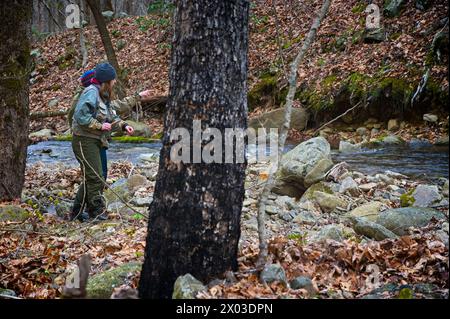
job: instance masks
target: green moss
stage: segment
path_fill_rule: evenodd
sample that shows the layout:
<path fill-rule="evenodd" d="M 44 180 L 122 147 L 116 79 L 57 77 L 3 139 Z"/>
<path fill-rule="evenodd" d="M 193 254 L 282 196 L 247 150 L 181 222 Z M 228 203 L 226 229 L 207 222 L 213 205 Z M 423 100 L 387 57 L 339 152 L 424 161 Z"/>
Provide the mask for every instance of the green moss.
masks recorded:
<path fill-rule="evenodd" d="M 56 141 L 72 141 L 72 135 L 58 135 L 53 138 Z"/>
<path fill-rule="evenodd" d="M 333 85 L 336 81 L 337 80 L 337 76 L 332 74 L 333 75 L 330 75 L 324 78 L 324 81 L 323 79 L 322 83 L 325 87 L 329 87 L 333 86 Z"/>
<path fill-rule="evenodd" d="M 413 189 L 408 192 L 400 196 L 400 203 L 401 207 L 409 207 L 413 205 L 415 201 L 415 199 L 412 195 L 414 191 Z"/>
<path fill-rule="evenodd" d="M 394 32 L 396 33 L 392 33 L 389 38 L 390 38 L 390 40 L 394 41 L 398 39 L 402 34 L 401 32 Z"/>
<path fill-rule="evenodd" d="M 123 143 L 152 143 L 160 141 L 157 139 L 144 137 L 136 136 L 118 136 L 116 137 L 112 137 L 112 139 L 114 142 Z"/>
<path fill-rule="evenodd" d="M 269 73 L 265 73 L 260 77 L 260 81 L 248 92 L 248 102 L 249 110 L 253 109 L 260 104 L 264 96 L 275 96 L 277 89 L 277 76 Z"/>
<path fill-rule="evenodd" d="M 353 7 L 351 11 L 353 12 L 351 13 L 359 14 L 365 11 L 365 10 L 367 6 L 367 4 L 363 2 L 362 2 L 358 4 Z"/>

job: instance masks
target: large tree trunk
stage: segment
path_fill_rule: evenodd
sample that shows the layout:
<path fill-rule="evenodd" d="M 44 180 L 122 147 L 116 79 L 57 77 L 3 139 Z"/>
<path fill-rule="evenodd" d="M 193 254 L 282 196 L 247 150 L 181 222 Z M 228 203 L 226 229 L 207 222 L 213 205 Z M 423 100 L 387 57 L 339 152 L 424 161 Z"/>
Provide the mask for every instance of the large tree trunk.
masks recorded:
<path fill-rule="evenodd" d="M 32 4 L 29 0 L 15 0 L 0 3 L 0 20 L 2 24 L 2 32 L 0 32 L 0 146 L 1 153 L 0 160 L 0 201 L 9 200 L 20 197 L 24 181 L 28 139 L 29 112 L 28 108 L 29 100 L 30 48 Z"/>
<path fill-rule="evenodd" d="M 92 12 L 104 47 L 107 58 L 109 62 L 116 69 L 118 76 L 117 83 L 114 90 L 120 100 L 126 96 L 125 90 L 123 86 L 123 82 L 122 73 L 120 69 L 119 65 L 112 42 L 106 25 L 106 22 L 102 14 L 100 7 L 99 0 L 87 0 L 88 5 Z"/>
<path fill-rule="evenodd" d="M 169 100 L 165 116 L 163 144 L 153 202 L 150 209 L 145 258 L 139 285 L 140 298 L 170 298 L 176 277 L 188 273 L 205 282 L 230 270 L 237 270 L 238 243 L 240 234 L 240 219 L 243 199 L 246 163 L 178 163 L 171 162 L 170 151 L 175 142 L 170 142 L 169 135 L 172 130 L 179 127 L 186 128 L 193 137 L 193 120 L 201 120 L 203 129 L 207 127 L 218 128 L 224 137 L 225 128 L 247 128 L 247 62 L 249 1 L 245 0 L 211 1 L 204 0 L 177 0 L 174 16 L 175 28 L 171 60 Z"/>

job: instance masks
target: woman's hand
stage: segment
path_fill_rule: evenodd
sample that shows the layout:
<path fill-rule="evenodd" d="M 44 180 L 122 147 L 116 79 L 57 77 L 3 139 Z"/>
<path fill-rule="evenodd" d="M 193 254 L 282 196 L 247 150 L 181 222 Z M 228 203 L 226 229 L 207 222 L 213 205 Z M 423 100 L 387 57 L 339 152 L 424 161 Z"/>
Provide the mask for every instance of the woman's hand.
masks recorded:
<path fill-rule="evenodd" d="M 139 93 L 140 98 L 141 96 L 141 101 L 143 102 L 147 102 L 151 97 L 151 92 L 150 90 L 146 90 Z"/>
<path fill-rule="evenodd" d="M 103 123 L 102 126 L 101 130 L 104 131 L 111 131 L 112 127 L 110 123 Z"/>
<path fill-rule="evenodd" d="M 134 132 L 134 130 L 132 126 L 128 125 L 125 127 L 125 131 L 126 131 L 128 135 L 132 135 Z"/>

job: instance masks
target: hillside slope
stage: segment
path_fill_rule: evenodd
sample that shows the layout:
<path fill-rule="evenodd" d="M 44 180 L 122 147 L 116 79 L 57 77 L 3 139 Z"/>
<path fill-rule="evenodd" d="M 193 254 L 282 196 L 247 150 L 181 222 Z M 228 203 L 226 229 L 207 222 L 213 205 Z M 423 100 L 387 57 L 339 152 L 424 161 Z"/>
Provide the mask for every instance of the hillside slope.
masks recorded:
<path fill-rule="evenodd" d="M 435 0 L 427 10 L 416 9 L 415 1 L 405 1 L 398 16 L 389 18 L 382 16 L 381 24 L 385 31 L 386 39 L 379 43 L 365 43 L 364 37 L 366 1 L 352 0 L 335 0 L 317 35 L 317 39 L 311 48 L 304 62 L 299 68 L 299 89 L 296 98 L 315 115 L 313 124 L 319 123 L 349 107 L 360 99 L 381 93 L 393 96 L 387 102 L 382 100 L 374 104 L 375 110 L 381 114 L 392 113 L 380 108 L 399 108 L 404 109 L 425 71 L 425 65 L 432 65 L 429 81 L 417 112 L 437 108 L 444 112 L 448 93 L 448 51 L 443 50 L 441 61 L 437 61 L 429 52 L 434 38 L 444 24 L 448 9 L 447 1 Z M 249 101 L 251 110 L 277 107 L 281 104 L 286 90 L 285 71 L 289 62 L 299 49 L 315 15 L 321 5 L 321 1 L 278 1 L 275 6 L 271 0 L 252 2 L 250 21 L 249 74 Z M 127 70 L 129 93 L 149 87 L 155 95 L 165 95 L 168 91 L 168 74 L 172 31 L 169 12 L 140 18 L 132 17 L 117 19 L 108 24 L 119 62 Z M 73 93 L 78 84 L 78 78 L 83 71 L 80 67 L 79 30 L 71 30 L 48 38 L 35 44 L 37 58 L 30 98 L 31 112 L 68 109 Z M 89 60 L 87 68 L 91 68 L 105 57 L 96 27 L 91 26 L 84 29 L 88 44 Z M 49 127 L 62 131 L 68 128 L 63 117 L 31 122 L 31 130 Z M 383 1 L 373 1 L 378 3 L 383 13 Z"/>

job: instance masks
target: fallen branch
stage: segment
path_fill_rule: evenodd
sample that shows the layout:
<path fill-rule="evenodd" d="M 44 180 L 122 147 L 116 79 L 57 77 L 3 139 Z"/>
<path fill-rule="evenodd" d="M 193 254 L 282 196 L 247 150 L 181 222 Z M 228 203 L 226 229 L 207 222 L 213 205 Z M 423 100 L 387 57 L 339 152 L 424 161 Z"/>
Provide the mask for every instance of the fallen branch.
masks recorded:
<path fill-rule="evenodd" d="M 60 110 L 56 111 L 52 111 L 40 112 L 35 112 L 30 114 L 30 119 L 34 120 L 43 118 L 54 117 L 65 116 L 68 114 L 69 110 Z"/>
<path fill-rule="evenodd" d="M 289 90 L 286 98 L 284 120 L 279 137 L 278 154 L 277 161 L 274 166 L 269 172 L 269 176 L 263 190 L 259 200 L 257 221 L 258 223 L 259 247 L 259 252 L 258 259 L 256 264 L 258 269 L 264 267 L 267 261 L 268 249 L 266 234 L 265 217 L 265 212 L 267 199 L 275 184 L 275 176 L 281 157 L 286 139 L 290 126 L 292 107 L 297 85 L 297 73 L 299 64 L 303 59 L 306 53 L 313 42 L 318 29 L 330 6 L 331 0 L 325 0 L 318 15 L 314 20 L 310 30 L 297 56 L 291 64 L 289 79 Z"/>

